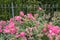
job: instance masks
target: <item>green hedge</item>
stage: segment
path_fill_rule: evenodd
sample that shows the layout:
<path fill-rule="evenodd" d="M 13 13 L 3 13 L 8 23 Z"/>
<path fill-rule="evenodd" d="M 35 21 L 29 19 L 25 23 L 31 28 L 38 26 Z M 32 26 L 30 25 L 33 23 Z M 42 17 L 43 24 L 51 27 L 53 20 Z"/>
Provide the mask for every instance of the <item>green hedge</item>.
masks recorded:
<path fill-rule="evenodd" d="M 0 21 L 1 19 L 6 20 L 12 17 L 12 11 L 10 7 L 11 7 L 11 5 L 12 1 L 13 1 L 14 7 L 17 7 L 15 8 L 14 9 L 14 11 L 15 15 L 19 15 L 19 11 L 21 10 L 25 12 L 25 14 L 30 13 L 28 12 L 33 12 L 33 14 L 36 10 L 34 7 L 35 4 L 36 6 L 39 5 L 37 0 L 29 0 L 25 1 L 27 0 L 0 0 L 0 5 L 4 5 L 3 6 L 7 7 L 9 5 L 10 5 L 9 8 L 2 8 L 4 9 L 0 8 Z M 27 4 L 28 7 L 26 7 Z M 16 5 L 17 3 L 17 6 Z M 20 7 L 20 5 L 21 5 L 21 6 Z M 31 7 L 30 8 L 30 6 L 31 6 Z M 2 11 L 3 11 L 3 12 L 2 13 Z M 5 6 L 5 5 L 6 5 L 6 6 Z"/>
<path fill-rule="evenodd" d="M 3 6 L 6 5 L 6 7 L 7 7 L 9 3 L 10 6 L 8 7 L 11 7 L 11 3 L 13 1 L 15 7 L 17 3 L 17 7 L 13 9 L 15 10 L 14 11 L 15 15 L 19 15 L 19 11 L 21 10 L 25 12 L 25 14 L 29 13 L 30 12 L 35 13 L 36 10 L 38 5 L 40 5 L 38 4 L 42 2 L 44 4 L 48 3 L 46 4 L 50 3 L 54 3 L 54 0 L 48 0 L 50 1 L 46 0 L 0 0 L 0 5 L 4 4 L 3 5 Z M 4 8 L 2 13 L 2 8 L 0 8 L 0 21 L 1 19 L 6 20 L 12 17 L 12 12 L 11 8 L 5 8 Z M 60 1 L 59 3 L 60 0 L 56 0 L 55 1 L 60 4 Z M 36 7 L 34 9 L 34 4 Z M 28 7 L 26 7 L 27 4 Z M 20 5 L 21 5 L 21 6 L 20 7 Z M 23 5 L 24 5 L 24 6 L 23 7 Z M 0 6 L 0 7 L 1 7 L 2 6 Z"/>

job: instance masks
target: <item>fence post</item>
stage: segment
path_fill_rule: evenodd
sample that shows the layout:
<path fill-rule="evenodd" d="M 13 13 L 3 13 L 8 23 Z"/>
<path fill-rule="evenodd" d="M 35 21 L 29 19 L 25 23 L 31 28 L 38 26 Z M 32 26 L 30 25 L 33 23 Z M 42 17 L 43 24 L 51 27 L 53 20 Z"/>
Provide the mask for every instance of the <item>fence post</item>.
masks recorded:
<path fill-rule="evenodd" d="M 12 16 L 14 20 L 14 9 L 13 2 L 11 3 L 12 9 Z"/>

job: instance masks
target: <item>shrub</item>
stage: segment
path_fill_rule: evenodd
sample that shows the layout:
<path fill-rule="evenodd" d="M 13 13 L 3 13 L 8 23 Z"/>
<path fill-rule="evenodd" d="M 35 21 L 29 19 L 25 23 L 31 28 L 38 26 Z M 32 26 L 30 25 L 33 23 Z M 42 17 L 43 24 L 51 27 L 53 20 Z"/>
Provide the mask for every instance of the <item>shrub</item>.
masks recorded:
<path fill-rule="evenodd" d="M 20 11 L 20 15 L 18 16 L 13 17 L 15 18 L 10 18 L 10 20 L 8 21 L 0 21 L 0 40 L 57 40 L 58 39 L 59 40 L 60 27 L 58 26 L 54 26 L 52 22 L 47 23 L 47 21 L 43 18 L 44 17 L 38 14 L 34 14 L 34 15 L 31 13 L 25 15 L 23 11 Z"/>

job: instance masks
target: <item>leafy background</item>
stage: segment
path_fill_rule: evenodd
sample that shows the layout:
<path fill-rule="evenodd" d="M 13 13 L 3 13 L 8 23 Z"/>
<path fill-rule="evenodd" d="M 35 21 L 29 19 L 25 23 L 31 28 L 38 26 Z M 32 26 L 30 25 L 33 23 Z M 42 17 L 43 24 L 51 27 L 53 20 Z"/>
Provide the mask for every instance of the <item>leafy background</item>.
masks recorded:
<path fill-rule="evenodd" d="M 0 20 L 6 20 L 12 17 L 12 12 L 10 7 L 11 7 L 11 3 L 12 3 L 12 1 L 13 1 L 14 7 L 16 7 L 14 8 L 14 13 L 15 13 L 15 15 L 19 15 L 19 11 L 22 10 L 25 12 L 26 15 L 27 13 L 32 12 L 32 13 L 37 13 L 35 12 L 38 6 L 41 2 L 42 4 L 53 4 L 55 2 L 55 3 L 58 3 L 60 5 L 60 0 L 0 0 Z M 8 7 L 8 8 L 3 8 L 3 7 Z M 36 6 L 34 7 L 34 5 Z M 1 6 L 1 5 L 3 5 Z M 2 7 L 2 6 L 4 6 Z"/>

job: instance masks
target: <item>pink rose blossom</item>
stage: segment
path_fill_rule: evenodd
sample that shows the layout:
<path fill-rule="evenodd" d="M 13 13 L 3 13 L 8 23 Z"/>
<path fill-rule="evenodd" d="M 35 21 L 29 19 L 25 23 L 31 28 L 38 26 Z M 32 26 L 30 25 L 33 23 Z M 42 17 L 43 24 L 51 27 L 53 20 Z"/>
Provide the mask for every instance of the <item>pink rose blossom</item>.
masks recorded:
<path fill-rule="evenodd" d="M 42 31 L 45 32 L 48 30 L 45 28 L 44 27 Z"/>
<path fill-rule="evenodd" d="M 22 38 L 25 40 L 27 40 L 27 38 L 25 37 Z"/>
<path fill-rule="evenodd" d="M 29 18 L 33 17 L 32 13 L 28 13 L 30 14 L 27 14 Z"/>
<path fill-rule="evenodd" d="M 49 33 L 52 35 L 58 35 L 60 33 L 60 29 L 59 26 L 53 26 L 49 24 L 48 27 Z"/>
<path fill-rule="evenodd" d="M 27 29 L 26 27 L 26 32 L 29 33 L 28 27 Z"/>
<path fill-rule="evenodd" d="M 24 12 L 22 11 L 20 11 L 20 16 L 24 16 Z"/>
<path fill-rule="evenodd" d="M 10 27 L 8 28 L 14 28 L 15 24 L 16 23 L 12 22 L 11 23 L 10 22 L 8 26 Z"/>
<path fill-rule="evenodd" d="M 21 36 L 18 34 L 16 34 L 16 38 L 19 38 Z"/>
<path fill-rule="evenodd" d="M 47 23 L 44 23 L 44 27 L 47 27 Z"/>
<path fill-rule="evenodd" d="M 2 29 L 0 29 L 0 32 L 2 32 Z"/>
<path fill-rule="evenodd" d="M 33 17 L 32 13 L 28 13 L 30 14 L 27 14 L 29 18 L 31 18 L 33 20 L 37 20 Z"/>
<path fill-rule="evenodd" d="M 38 14 L 34 14 L 34 17 L 38 17 L 40 15 Z"/>
<path fill-rule="evenodd" d="M 0 24 L 2 25 L 6 25 L 6 21 L 1 21 Z"/>
<path fill-rule="evenodd" d="M 50 34 L 46 35 L 49 37 L 49 40 L 53 40 L 53 38 Z"/>
<path fill-rule="evenodd" d="M 16 30 L 19 30 L 19 27 L 16 27 Z"/>
<path fill-rule="evenodd" d="M 29 36 L 31 37 L 32 35 L 30 32 Z"/>
<path fill-rule="evenodd" d="M 11 28 L 13 29 L 10 29 L 10 33 L 12 34 L 16 33 L 17 30 L 15 28 Z"/>
<path fill-rule="evenodd" d="M 20 25 L 21 25 L 25 22 L 22 21 L 20 21 Z"/>
<path fill-rule="evenodd" d="M 9 22 L 13 22 L 13 18 L 10 18 Z"/>
<path fill-rule="evenodd" d="M 35 21 L 36 20 L 33 16 L 32 19 L 33 20 Z"/>
<path fill-rule="evenodd" d="M 5 26 L 6 22 L 6 21 L 2 21 L 2 22 Z"/>
<path fill-rule="evenodd" d="M 10 33 L 10 30 L 8 29 L 4 29 L 5 34 L 6 33 Z"/>
<path fill-rule="evenodd" d="M 20 19 L 21 21 L 21 17 L 19 16 L 15 16 L 15 20 L 19 21 Z"/>
<path fill-rule="evenodd" d="M 33 28 L 29 28 L 29 29 L 32 33 Z"/>
<path fill-rule="evenodd" d="M 9 29 L 9 27 L 7 26 L 5 26 L 5 29 Z"/>
<path fill-rule="evenodd" d="M 25 36 L 25 32 L 21 32 L 19 35 L 21 36 L 19 37 L 24 37 Z"/>
<path fill-rule="evenodd" d="M 0 24 L 0 29 L 2 29 L 2 26 Z"/>
<path fill-rule="evenodd" d="M 56 36 L 56 39 L 54 40 L 60 40 L 60 35 Z"/>
<path fill-rule="evenodd" d="M 42 9 L 43 8 L 39 7 L 38 10 L 42 11 Z"/>

